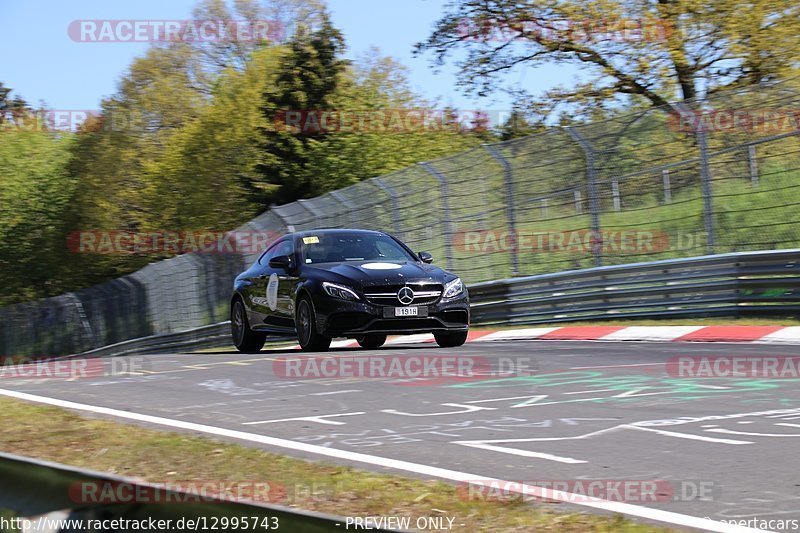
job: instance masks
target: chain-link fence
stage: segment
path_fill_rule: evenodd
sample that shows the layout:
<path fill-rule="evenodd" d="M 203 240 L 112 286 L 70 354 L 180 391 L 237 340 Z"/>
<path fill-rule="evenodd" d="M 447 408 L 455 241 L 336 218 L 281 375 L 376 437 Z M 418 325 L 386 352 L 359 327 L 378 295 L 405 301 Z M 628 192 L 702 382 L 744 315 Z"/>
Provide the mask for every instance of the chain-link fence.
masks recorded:
<path fill-rule="evenodd" d="M 800 247 L 800 107 L 800 95 L 791 82 L 722 93 L 704 100 L 620 115 L 602 122 L 552 129 L 542 134 L 482 146 L 458 155 L 420 164 L 313 198 L 273 208 L 236 231 L 279 233 L 325 227 L 380 229 L 397 235 L 415 250 L 432 252 L 440 265 L 459 274 L 467 283 L 599 266 L 729 252 Z M 0 345 L 6 354 L 60 354 L 82 351 L 140 336 L 179 331 L 227 319 L 228 300 L 234 275 L 255 258 L 255 253 L 220 255 L 187 254 L 157 263 L 118 280 L 57 297 L 0 309 Z"/>

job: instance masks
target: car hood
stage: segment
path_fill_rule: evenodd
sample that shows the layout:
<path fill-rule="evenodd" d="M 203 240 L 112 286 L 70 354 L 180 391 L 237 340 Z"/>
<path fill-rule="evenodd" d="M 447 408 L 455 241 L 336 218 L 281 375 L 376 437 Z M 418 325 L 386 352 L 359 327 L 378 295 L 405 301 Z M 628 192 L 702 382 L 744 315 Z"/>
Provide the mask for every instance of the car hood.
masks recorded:
<path fill-rule="evenodd" d="M 363 262 L 333 263 L 320 263 L 313 265 L 313 268 L 321 270 L 333 275 L 338 278 L 344 278 L 355 285 L 368 286 L 390 284 L 401 284 L 419 282 L 443 283 L 453 277 L 439 267 L 423 263 L 392 261 L 381 262 L 377 261 L 365 261 Z"/>

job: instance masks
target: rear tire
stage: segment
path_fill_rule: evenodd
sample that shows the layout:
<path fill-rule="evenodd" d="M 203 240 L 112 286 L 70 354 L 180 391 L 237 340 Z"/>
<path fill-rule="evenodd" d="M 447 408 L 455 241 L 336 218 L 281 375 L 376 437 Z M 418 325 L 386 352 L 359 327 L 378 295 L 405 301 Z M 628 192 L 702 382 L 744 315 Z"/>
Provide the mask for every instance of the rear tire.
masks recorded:
<path fill-rule="evenodd" d="M 332 338 L 320 334 L 317 330 L 316 318 L 313 307 L 310 300 L 304 296 L 298 302 L 295 321 L 299 345 L 303 351 L 318 352 L 323 352 L 328 350 L 331 344 Z"/>
<path fill-rule="evenodd" d="M 387 339 L 387 335 L 383 334 L 367 334 L 367 335 L 356 338 L 357 342 L 362 348 L 369 349 L 376 349 L 380 347 L 385 343 Z"/>
<path fill-rule="evenodd" d="M 238 351 L 245 353 L 257 353 L 262 349 L 266 339 L 266 334 L 252 331 L 250 327 L 243 301 L 238 297 L 232 305 L 231 314 L 231 332 L 234 345 Z"/>
<path fill-rule="evenodd" d="M 468 331 L 462 332 L 435 332 L 434 335 L 436 341 L 439 346 L 443 348 L 463 346 L 462 345 L 467 341 Z"/>

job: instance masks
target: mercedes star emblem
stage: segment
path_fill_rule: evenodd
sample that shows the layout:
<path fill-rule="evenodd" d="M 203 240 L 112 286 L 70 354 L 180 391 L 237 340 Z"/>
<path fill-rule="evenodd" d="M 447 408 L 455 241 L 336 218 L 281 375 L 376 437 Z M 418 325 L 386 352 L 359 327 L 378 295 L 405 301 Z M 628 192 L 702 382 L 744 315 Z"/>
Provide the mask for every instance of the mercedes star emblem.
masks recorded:
<path fill-rule="evenodd" d="M 402 287 L 397 294 L 398 299 L 402 305 L 407 305 L 411 304 L 414 300 L 414 293 L 412 289 L 408 287 Z"/>

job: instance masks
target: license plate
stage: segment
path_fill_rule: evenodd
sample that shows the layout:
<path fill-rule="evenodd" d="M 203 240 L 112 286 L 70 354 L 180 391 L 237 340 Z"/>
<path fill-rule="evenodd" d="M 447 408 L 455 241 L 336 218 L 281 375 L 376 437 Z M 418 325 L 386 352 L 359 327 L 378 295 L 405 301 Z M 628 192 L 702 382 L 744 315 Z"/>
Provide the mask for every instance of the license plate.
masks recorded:
<path fill-rule="evenodd" d="M 391 308 L 384 308 L 384 318 L 395 317 L 427 317 L 427 307 L 397 307 Z"/>

